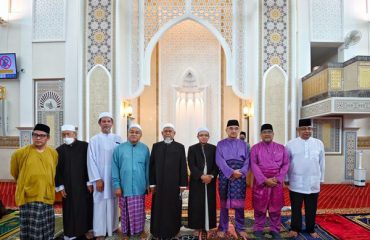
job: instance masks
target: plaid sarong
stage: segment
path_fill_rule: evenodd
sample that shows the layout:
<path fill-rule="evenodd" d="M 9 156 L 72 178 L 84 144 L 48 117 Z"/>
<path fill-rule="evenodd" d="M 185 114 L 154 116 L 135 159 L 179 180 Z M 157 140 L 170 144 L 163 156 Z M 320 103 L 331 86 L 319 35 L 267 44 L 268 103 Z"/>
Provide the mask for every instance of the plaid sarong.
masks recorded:
<path fill-rule="evenodd" d="M 145 217 L 145 195 L 138 195 L 140 196 L 120 197 L 119 200 L 119 206 L 121 210 L 121 222 L 122 232 L 127 235 L 134 235 L 140 233 L 144 231 Z"/>
<path fill-rule="evenodd" d="M 50 240 L 54 238 L 55 218 L 53 205 L 46 204 L 41 202 L 31 202 L 20 206 L 20 239 L 34 240 Z"/>

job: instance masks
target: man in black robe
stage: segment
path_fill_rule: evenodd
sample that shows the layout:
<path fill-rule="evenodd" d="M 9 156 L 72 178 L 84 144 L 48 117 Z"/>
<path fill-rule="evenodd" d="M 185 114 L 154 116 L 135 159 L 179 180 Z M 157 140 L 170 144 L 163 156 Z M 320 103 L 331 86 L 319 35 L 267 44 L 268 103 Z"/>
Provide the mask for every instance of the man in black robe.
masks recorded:
<path fill-rule="evenodd" d="M 218 175 L 218 168 L 215 161 L 216 150 L 216 146 L 208 143 L 209 137 L 209 130 L 206 128 L 199 128 L 197 132 L 198 143 L 189 147 L 188 154 L 188 163 L 190 171 L 189 193 L 188 222 L 189 228 L 196 229 L 198 230 L 198 240 L 202 240 L 203 230 L 208 231 L 211 229 L 216 227 L 216 179 Z"/>
<path fill-rule="evenodd" d="M 165 124 L 162 129 L 162 135 L 165 140 L 154 144 L 152 148 L 149 171 L 150 190 L 153 194 L 152 199 L 151 218 L 150 233 L 157 239 L 170 239 L 176 236 L 179 232 L 181 226 L 182 192 L 186 189 L 188 180 L 185 150 L 183 145 L 174 141 L 175 131 L 175 127 L 171 124 Z"/>
<path fill-rule="evenodd" d="M 58 153 L 58 163 L 56 173 L 56 190 L 62 194 L 63 218 L 64 236 L 68 238 L 81 237 L 85 236 L 88 240 L 93 238 L 92 228 L 93 210 L 92 185 L 88 182 L 87 163 L 87 155 L 88 143 L 76 139 L 76 128 L 72 125 L 62 125 L 62 134 L 64 143 L 56 149 Z"/>

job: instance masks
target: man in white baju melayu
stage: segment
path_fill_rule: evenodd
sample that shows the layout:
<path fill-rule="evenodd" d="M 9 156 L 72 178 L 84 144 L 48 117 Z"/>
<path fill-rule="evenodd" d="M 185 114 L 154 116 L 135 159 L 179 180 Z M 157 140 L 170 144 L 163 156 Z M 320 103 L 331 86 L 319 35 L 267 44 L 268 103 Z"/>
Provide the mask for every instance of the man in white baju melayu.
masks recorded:
<path fill-rule="evenodd" d="M 103 112 L 99 116 L 98 122 L 102 132 L 96 135 L 91 138 L 89 143 L 87 160 L 89 180 L 93 183 L 94 189 L 93 195 L 94 203 L 93 228 L 96 239 L 104 239 L 106 235 L 112 236 L 112 232 L 118 229 L 118 200 L 114 195 L 111 172 L 112 167 L 111 166 L 114 148 L 122 142 L 121 137 L 110 132 L 113 125 L 113 119 L 111 114 L 107 112 Z"/>

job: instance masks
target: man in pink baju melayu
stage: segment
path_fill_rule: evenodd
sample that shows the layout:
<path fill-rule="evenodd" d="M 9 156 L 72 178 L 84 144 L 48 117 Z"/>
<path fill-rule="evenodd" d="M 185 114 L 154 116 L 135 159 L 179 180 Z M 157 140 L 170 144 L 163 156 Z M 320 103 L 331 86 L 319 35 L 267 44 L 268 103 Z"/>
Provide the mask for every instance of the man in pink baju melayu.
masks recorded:
<path fill-rule="evenodd" d="M 263 231 L 265 224 L 267 211 L 268 211 L 270 220 L 270 228 L 271 234 L 274 239 L 280 239 L 281 209 L 284 203 L 283 188 L 284 179 L 289 167 L 289 156 L 287 151 L 284 146 L 273 141 L 274 134 L 272 124 L 263 124 L 261 127 L 261 141 L 253 146 L 251 150 L 251 168 L 254 175 L 252 198 L 254 210 L 255 223 L 253 228 L 255 236 L 259 238 L 263 238 Z"/>

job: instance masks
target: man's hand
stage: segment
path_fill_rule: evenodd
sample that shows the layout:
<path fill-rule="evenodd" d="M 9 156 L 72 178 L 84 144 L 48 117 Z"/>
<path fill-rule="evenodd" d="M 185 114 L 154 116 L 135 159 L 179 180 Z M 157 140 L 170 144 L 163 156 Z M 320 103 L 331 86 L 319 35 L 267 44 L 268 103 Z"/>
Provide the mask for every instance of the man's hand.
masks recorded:
<path fill-rule="evenodd" d="M 150 191 L 153 195 L 155 193 L 156 189 L 155 185 L 154 187 L 150 187 Z"/>
<path fill-rule="evenodd" d="M 203 175 L 202 174 L 201 179 L 204 184 L 209 184 L 212 180 L 212 175 Z"/>
<path fill-rule="evenodd" d="M 88 192 L 91 193 L 93 192 L 93 187 L 94 186 L 90 185 L 88 187 L 87 185 Z"/>
<path fill-rule="evenodd" d="M 276 178 L 268 178 L 265 180 L 265 184 L 269 187 L 273 187 L 277 186 L 277 182 Z"/>
<path fill-rule="evenodd" d="M 101 180 L 97 180 L 96 183 L 96 188 L 98 192 L 103 192 L 104 190 L 104 181 L 100 179 Z"/>
<path fill-rule="evenodd" d="M 232 178 L 235 179 L 237 179 L 243 176 L 243 175 L 238 168 L 236 171 L 235 169 L 232 175 Z"/>
<path fill-rule="evenodd" d="M 61 194 L 63 198 L 66 198 L 67 196 L 67 194 L 64 189 L 62 191 L 61 189 Z"/>
<path fill-rule="evenodd" d="M 121 197 L 122 195 L 122 190 L 119 188 L 115 190 L 115 196 L 117 197 Z"/>

